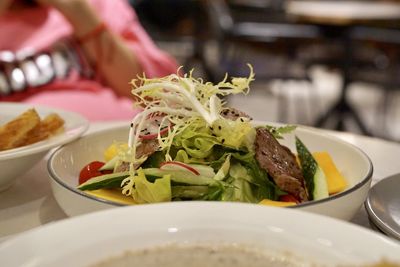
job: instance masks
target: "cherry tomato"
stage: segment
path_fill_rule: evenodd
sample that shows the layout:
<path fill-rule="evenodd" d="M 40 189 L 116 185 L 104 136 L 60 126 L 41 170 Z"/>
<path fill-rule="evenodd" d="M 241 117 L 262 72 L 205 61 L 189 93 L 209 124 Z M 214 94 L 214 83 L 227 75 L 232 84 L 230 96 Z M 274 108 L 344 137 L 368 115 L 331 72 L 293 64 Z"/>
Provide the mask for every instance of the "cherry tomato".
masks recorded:
<path fill-rule="evenodd" d="M 82 168 L 82 169 L 79 176 L 79 184 L 81 184 L 94 177 L 99 176 L 105 174 L 102 172 L 98 170 L 105 164 L 104 162 L 94 161 Z"/>
<path fill-rule="evenodd" d="M 299 202 L 293 195 L 287 194 L 288 195 L 283 195 L 279 197 L 279 201 L 286 202 L 293 202 L 298 204 Z"/>

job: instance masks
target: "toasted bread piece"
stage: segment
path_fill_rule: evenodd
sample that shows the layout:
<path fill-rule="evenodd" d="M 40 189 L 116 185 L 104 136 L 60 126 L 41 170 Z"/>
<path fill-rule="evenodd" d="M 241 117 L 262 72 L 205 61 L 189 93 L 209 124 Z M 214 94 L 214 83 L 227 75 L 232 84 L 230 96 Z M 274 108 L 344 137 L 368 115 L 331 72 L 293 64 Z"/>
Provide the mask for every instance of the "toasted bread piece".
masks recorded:
<path fill-rule="evenodd" d="M 22 146 L 32 144 L 43 140 L 49 138 L 49 137 L 58 133 L 63 130 L 63 127 L 65 122 L 58 114 L 52 113 L 47 116 L 34 128 L 29 132 L 26 135 L 22 142 L 18 144 L 18 146 Z"/>
<path fill-rule="evenodd" d="M 34 109 L 30 109 L 25 112 L 14 119 L 10 121 L 4 125 L 0 127 L 0 151 L 9 149 L 17 147 L 21 141 L 25 139 L 26 134 L 36 127 L 40 124 L 40 117 Z"/>

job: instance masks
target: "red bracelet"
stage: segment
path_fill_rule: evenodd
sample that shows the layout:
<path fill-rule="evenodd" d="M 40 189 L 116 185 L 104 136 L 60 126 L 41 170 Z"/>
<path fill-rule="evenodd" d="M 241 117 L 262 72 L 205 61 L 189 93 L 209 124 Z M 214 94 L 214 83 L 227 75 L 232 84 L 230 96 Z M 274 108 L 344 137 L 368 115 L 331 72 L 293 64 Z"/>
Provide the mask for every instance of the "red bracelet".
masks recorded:
<path fill-rule="evenodd" d="M 92 30 L 84 35 L 78 38 L 79 43 L 84 43 L 92 39 L 97 37 L 98 36 L 107 29 L 107 25 L 103 22 L 98 25 Z"/>

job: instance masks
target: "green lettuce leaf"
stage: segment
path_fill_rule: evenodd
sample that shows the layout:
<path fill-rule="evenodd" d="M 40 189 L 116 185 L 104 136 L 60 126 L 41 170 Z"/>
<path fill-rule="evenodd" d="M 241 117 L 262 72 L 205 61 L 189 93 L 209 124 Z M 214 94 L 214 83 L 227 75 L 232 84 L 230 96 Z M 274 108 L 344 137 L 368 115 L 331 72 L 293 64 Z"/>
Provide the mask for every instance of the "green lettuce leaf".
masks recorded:
<path fill-rule="evenodd" d="M 224 180 L 226 183 L 237 186 L 233 181 L 239 178 L 250 184 L 253 200 L 255 202 L 261 201 L 263 199 L 268 199 L 277 200 L 280 195 L 287 194 L 281 190 L 269 179 L 268 174 L 264 170 L 260 168 L 254 156 L 253 152 L 244 153 L 236 152 L 227 152 L 217 160 L 210 163 L 211 166 L 217 169 L 222 167 L 228 157 L 231 157 L 231 165 L 229 173 L 229 177 Z M 248 186 L 246 186 L 242 180 L 240 188 L 247 190 L 247 194 L 246 199 L 250 199 Z M 226 195 L 233 189 L 227 189 Z M 230 197 L 224 196 L 227 200 Z"/>
<path fill-rule="evenodd" d="M 239 150 L 254 151 L 254 142 L 256 134 L 256 130 L 252 125 L 250 121 L 220 119 L 215 121 L 212 127 L 212 133 L 217 136 L 223 145 L 234 149 Z"/>
<path fill-rule="evenodd" d="M 293 125 L 287 125 L 279 127 L 277 127 L 268 125 L 264 127 L 267 128 L 276 139 L 281 139 L 285 138 L 283 136 L 284 134 L 288 134 L 292 132 L 296 129 L 297 126 Z"/>
<path fill-rule="evenodd" d="M 217 180 L 221 180 L 221 181 L 225 179 L 229 172 L 230 167 L 231 165 L 230 163 L 231 157 L 230 153 L 226 158 L 224 162 L 221 166 L 217 173 L 215 174 L 214 179 Z"/>
<path fill-rule="evenodd" d="M 137 203 L 149 203 L 166 202 L 171 201 L 172 197 L 170 175 L 165 175 L 161 178 L 157 179 L 152 183 L 147 180 L 145 175 L 142 169 L 138 169 L 135 177 L 134 178 L 134 188 L 132 192 L 132 196 Z"/>
<path fill-rule="evenodd" d="M 225 190 L 221 196 L 221 201 L 234 201 L 254 203 L 258 201 L 254 196 L 252 190 L 251 185 L 249 181 L 252 180 L 247 171 L 243 166 L 237 163 L 232 165 L 229 172 L 229 178 L 225 181 L 233 186 L 225 189 Z"/>
<path fill-rule="evenodd" d="M 224 119 L 220 119 L 214 122 L 213 127 L 208 127 L 204 121 L 199 120 L 192 123 L 184 130 L 174 138 L 173 145 L 178 152 L 177 152 L 175 160 L 181 161 L 187 163 L 198 163 L 200 160 L 207 161 L 211 158 L 215 158 L 215 153 L 218 147 L 224 147 L 224 149 L 229 149 L 243 151 L 253 151 L 254 149 L 255 130 L 248 121 L 233 121 Z"/>

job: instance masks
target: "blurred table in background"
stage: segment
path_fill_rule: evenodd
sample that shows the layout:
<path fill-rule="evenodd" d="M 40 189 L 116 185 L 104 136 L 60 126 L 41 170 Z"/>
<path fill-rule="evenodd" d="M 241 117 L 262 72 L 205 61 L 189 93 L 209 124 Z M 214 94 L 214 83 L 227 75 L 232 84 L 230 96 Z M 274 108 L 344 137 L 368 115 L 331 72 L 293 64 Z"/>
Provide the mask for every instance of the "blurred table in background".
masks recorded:
<path fill-rule="evenodd" d="M 323 30 L 327 38 L 338 39 L 344 49 L 343 53 L 339 59 L 343 80 L 340 96 L 338 101 L 324 114 L 317 120 L 315 125 L 319 127 L 323 126 L 331 117 L 336 116 L 337 122 L 335 129 L 340 130 L 345 130 L 345 119 L 350 116 L 357 125 L 362 133 L 366 135 L 371 135 L 358 113 L 348 101 L 347 96 L 348 87 L 352 80 L 351 74 L 351 70 L 354 58 L 353 54 L 355 50 L 352 43 L 351 34 L 354 28 L 361 25 L 374 26 L 390 25 L 400 21 L 400 3 L 388 2 L 366 1 L 297 1 L 293 0 L 286 2 L 285 9 L 286 13 L 300 23 L 305 23 L 319 25 Z"/>
<path fill-rule="evenodd" d="M 358 24 L 363 22 L 368 23 L 374 23 L 371 21 L 379 21 L 396 20 L 400 19 L 400 3 L 391 2 L 369 1 L 335 1 L 325 0 L 321 1 L 313 0 L 306 0 L 302 1 L 296 0 L 288 0 L 285 9 L 287 14 L 295 16 L 299 19 L 312 23 L 339 25 L 349 25 Z"/>

